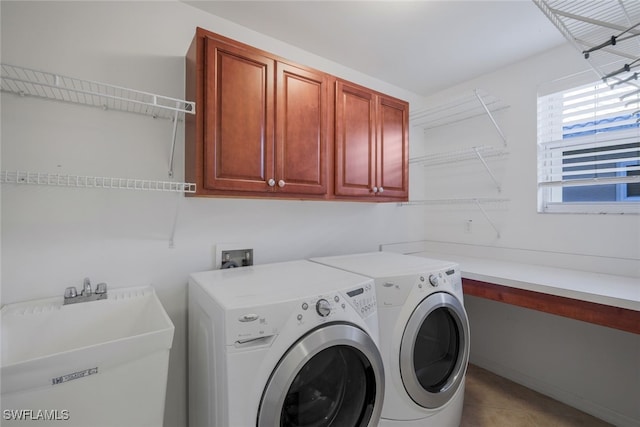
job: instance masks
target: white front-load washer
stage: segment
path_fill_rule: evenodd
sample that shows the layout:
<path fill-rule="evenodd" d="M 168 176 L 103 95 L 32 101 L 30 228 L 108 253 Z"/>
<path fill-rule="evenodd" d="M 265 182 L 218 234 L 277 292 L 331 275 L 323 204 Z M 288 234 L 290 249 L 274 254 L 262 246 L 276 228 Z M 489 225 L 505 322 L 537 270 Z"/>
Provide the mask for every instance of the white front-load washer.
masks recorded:
<path fill-rule="evenodd" d="M 375 290 L 373 279 L 306 261 L 280 263 L 194 273 L 189 278 L 188 314 L 189 382 L 189 426 L 194 427 L 258 427 L 305 426 L 328 427 L 362 426 L 373 427 L 378 425 L 384 394 L 384 368 L 378 345 L 378 325 Z"/>
<path fill-rule="evenodd" d="M 460 270 L 456 263 L 386 252 L 374 252 L 362 254 L 316 258 L 312 261 L 370 277 L 375 280 L 380 328 L 380 344 L 386 376 L 386 388 L 380 426 L 458 427 L 460 423 L 464 398 L 464 383 L 469 354 L 470 339 L 468 319 L 464 308 Z"/>

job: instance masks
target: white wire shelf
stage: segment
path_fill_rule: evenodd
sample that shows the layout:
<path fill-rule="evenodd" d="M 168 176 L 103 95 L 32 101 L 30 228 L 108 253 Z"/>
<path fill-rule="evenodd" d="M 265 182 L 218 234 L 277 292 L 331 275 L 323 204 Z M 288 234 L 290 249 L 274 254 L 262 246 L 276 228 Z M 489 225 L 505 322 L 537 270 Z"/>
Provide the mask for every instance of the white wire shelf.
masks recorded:
<path fill-rule="evenodd" d="M 449 198 L 445 199 L 432 199 L 418 200 L 398 203 L 403 206 L 417 206 L 440 205 L 450 205 L 473 204 L 494 204 L 505 203 L 511 200 L 507 198 Z"/>
<path fill-rule="evenodd" d="M 30 96 L 97 107 L 107 110 L 115 110 L 146 115 L 150 117 L 177 120 L 177 114 L 195 114 L 195 103 L 178 99 L 92 81 L 80 79 L 8 64 L 1 64 L 1 91 L 24 96 Z"/>
<path fill-rule="evenodd" d="M 485 158 L 506 156 L 509 153 L 503 149 L 497 149 L 491 146 L 477 146 L 467 149 L 442 153 L 436 153 L 410 159 L 409 163 L 421 166 L 429 166 L 446 164 L 470 160 L 477 160 L 481 162 L 499 192 L 501 191 L 501 185 L 486 161 Z"/>
<path fill-rule="evenodd" d="M 498 228 L 482 205 L 485 204 L 503 204 L 508 202 L 511 200 L 504 198 L 453 198 L 451 199 L 436 199 L 412 201 L 400 203 L 403 206 L 432 206 L 439 205 L 437 206 L 448 205 L 459 205 L 470 204 L 475 205 L 496 233 L 498 238 L 501 237 L 499 228 Z"/>
<path fill-rule="evenodd" d="M 459 96 L 445 103 L 432 107 L 416 111 L 410 117 L 412 126 L 418 126 L 426 130 L 468 119 L 485 114 L 488 114 L 492 121 L 497 126 L 493 118 L 491 113 L 510 107 L 506 103 L 494 96 L 481 89 L 476 89 L 472 93 Z"/>
<path fill-rule="evenodd" d="M 423 166 L 441 165 L 470 160 L 477 160 L 479 155 L 485 158 L 499 157 L 508 155 L 508 151 L 501 149 L 497 149 L 491 146 L 474 146 L 476 147 L 447 152 L 435 153 L 413 158 L 408 163 Z"/>
<path fill-rule="evenodd" d="M 16 171 L 0 171 L 0 184 L 35 185 L 42 185 L 68 187 L 89 188 L 116 189 L 154 191 L 181 193 L 196 193 L 196 184 L 190 183 L 167 181 L 160 181 L 126 178 L 100 177 L 72 175 L 51 173 L 43 173 Z"/>

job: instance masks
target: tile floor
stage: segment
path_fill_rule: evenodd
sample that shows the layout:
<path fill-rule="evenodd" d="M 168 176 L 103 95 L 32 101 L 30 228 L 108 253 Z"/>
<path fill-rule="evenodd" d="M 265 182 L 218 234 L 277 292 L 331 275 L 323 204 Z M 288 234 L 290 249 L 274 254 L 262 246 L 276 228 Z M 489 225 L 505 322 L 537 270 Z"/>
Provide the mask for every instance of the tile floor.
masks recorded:
<path fill-rule="evenodd" d="M 609 426 L 611 425 L 590 415 L 573 408 L 474 365 L 469 365 L 466 380 L 465 396 L 461 427 L 592 427 Z"/>

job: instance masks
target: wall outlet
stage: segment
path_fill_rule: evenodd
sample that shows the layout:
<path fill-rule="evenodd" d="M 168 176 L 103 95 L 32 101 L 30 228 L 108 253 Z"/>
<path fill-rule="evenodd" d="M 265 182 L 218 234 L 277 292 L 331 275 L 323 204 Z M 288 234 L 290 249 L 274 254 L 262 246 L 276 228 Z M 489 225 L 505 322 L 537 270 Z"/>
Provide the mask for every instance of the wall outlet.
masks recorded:
<path fill-rule="evenodd" d="M 465 221 L 464 228 L 464 232 L 467 234 L 471 234 L 472 232 L 472 228 L 473 222 L 470 218 L 469 220 Z"/>
<path fill-rule="evenodd" d="M 253 250 L 250 245 L 228 244 L 217 244 L 215 251 L 215 269 L 241 267 L 246 266 L 250 266 L 254 264 L 254 257 Z"/>

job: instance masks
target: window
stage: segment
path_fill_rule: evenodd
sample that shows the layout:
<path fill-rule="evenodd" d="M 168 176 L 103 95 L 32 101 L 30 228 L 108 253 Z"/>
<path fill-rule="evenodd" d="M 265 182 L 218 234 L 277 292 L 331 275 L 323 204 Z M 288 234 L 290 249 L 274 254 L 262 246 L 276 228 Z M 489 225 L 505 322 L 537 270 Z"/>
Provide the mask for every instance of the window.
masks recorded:
<path fill-rule="evenodd" d="M 638 86 L 627 84 L 619 84 L 612 87 L 601 81 L 576 86 L 573 76 L 571 89 L 557 90 L 559 86 L 570 87 L 570 82 L 554 82 L 555 90 L 542 90 L 543 94 L 538 96 L 538 211 L 543 212 L 582 213 L 640 213 L 640 90 Z"/>

